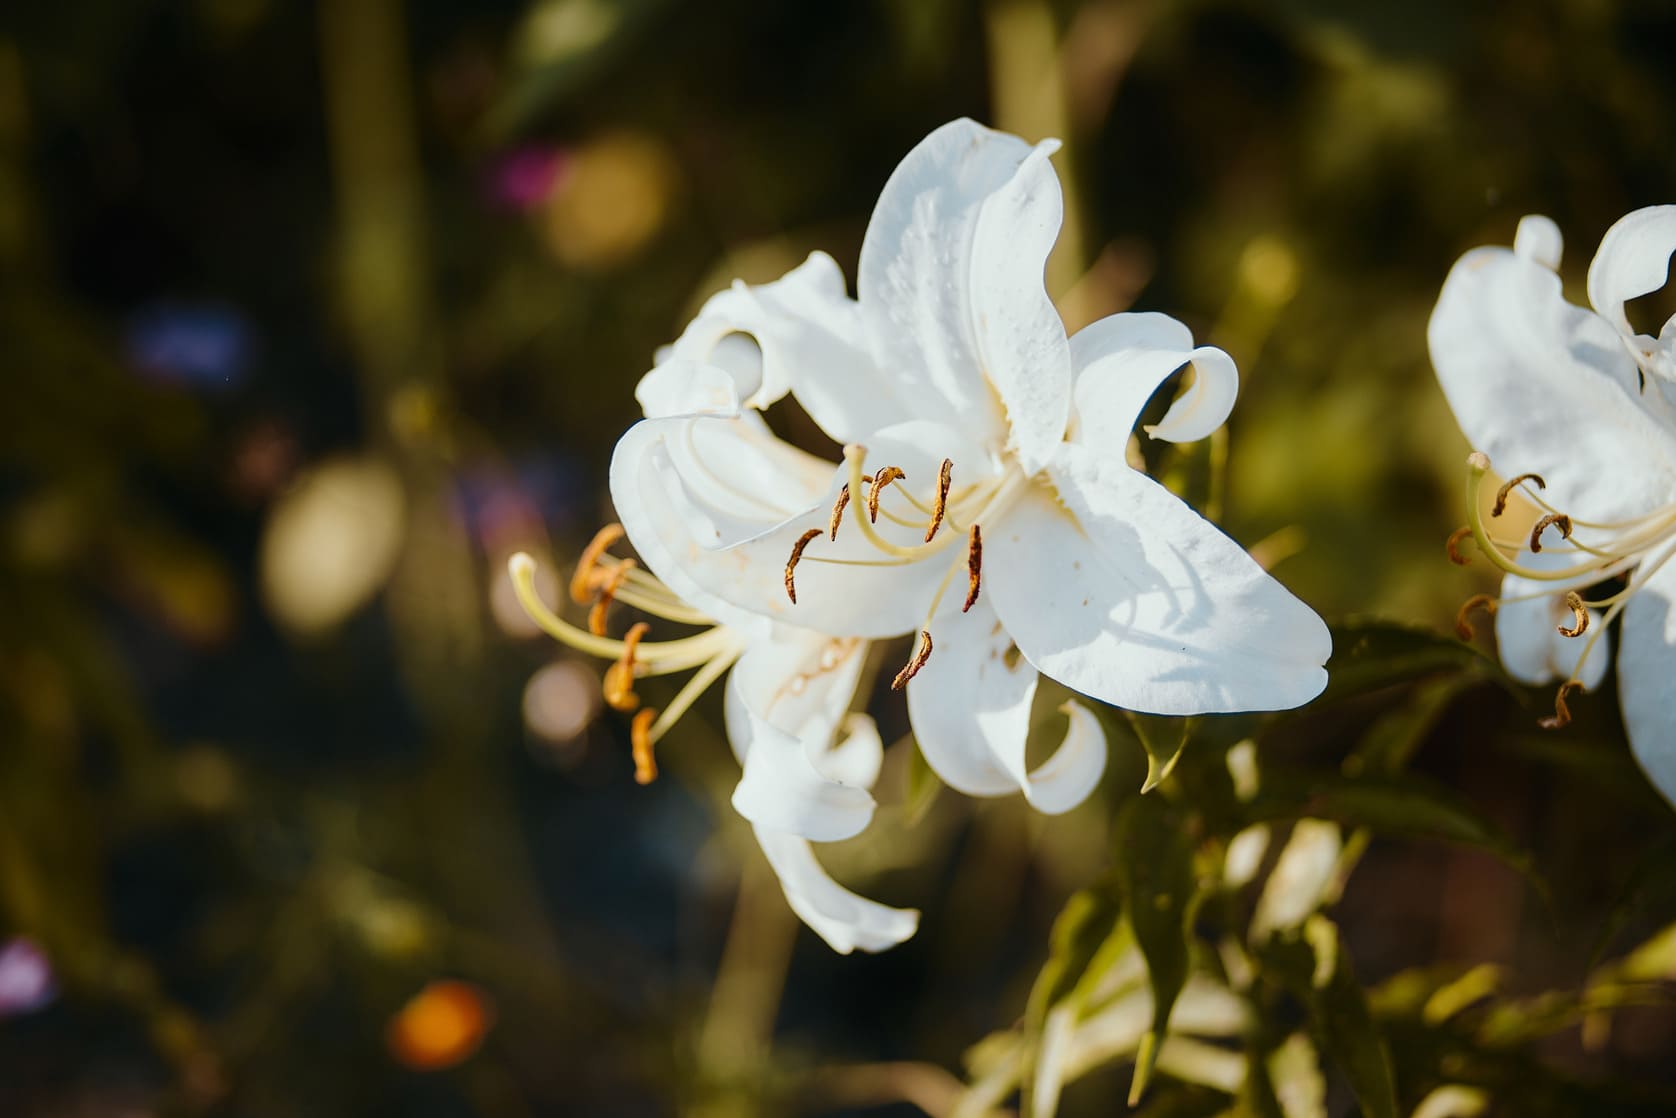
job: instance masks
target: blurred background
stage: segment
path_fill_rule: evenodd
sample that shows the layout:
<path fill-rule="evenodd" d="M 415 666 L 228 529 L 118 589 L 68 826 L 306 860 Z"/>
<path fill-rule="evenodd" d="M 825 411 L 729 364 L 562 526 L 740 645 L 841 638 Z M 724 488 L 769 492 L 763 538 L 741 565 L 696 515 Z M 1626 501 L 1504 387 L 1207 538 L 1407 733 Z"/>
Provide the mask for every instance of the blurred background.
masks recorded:
<path fill-rule="evenodd" d="M 1448 632 L 1457 604 L 1490 580 L 1445 562 L 1441 542 L 1459 520 L 1465 448 L 1427 364 L 1424 325 L 1449 264 L 1469 246 L 1509 242 L 1520 214 L 1549 213 L 1569 237 L 1565 273 L 1575 299 L 1598 236 L 1623 212 L 1676 197 L 1676 9 L 1657 1 L 882 0 L 797 5 L 721 0 L 72 0 L 0 10 L 0 1115 L 413 1115 L 912 1114 L 941 1105 L 967 1046 L 1018 1017 L 1060 904 L 1106 867 L 1109 799 L 1047 821 L 1016 802 L 910 801 L 909 749 L 891 751 L 874 830 L 822 855 L 847 884 L 925 913 L 919 937 L 887 955 L 838 957 L 794 920 L 728 796 L 737 772 L 711 701 L 659 747 L 664 776 L 645 789 L 632 782 L 626 719 L 598 707 L 598 669 L 536 636 L 511 597 L 504 560 L 523 548 L 560 573 L 609 513 L 604 476 L 614 438 L 638 416 L 632 386 L 705 297 L 736 276 L 763 282 L 821 247 L 851 274 L 872 202 L 894 164 L 935 125 L 964 114 L 1034 139 L 1060 135 L 1069 220 L 1048 279 L 1071 326 L 1129 307 L 1169 311 L 1236 356 L 1244 376 L 1225 476 L 1200 502 L 1330 620 L 1368 613 Z M 1471 851 L 1377 843 L 1343 903 L 1347 944 L 1370 981 L 1438 959 L 1514 966 L 1533 990 L 1576 981 L 1607 908 L 1674 827 L 1625 756 L 1611 692 L 1582 701 L 1573 739 L 1529 731 L 1552 697 L 1472 692 L 1445 713 L 1421 763 L 1529 845 L 1555 891 L 1545 909 L 1506 866 Z M 1672 1017 L 1649 1013 L 1588 1054 L 1561 1041 L 1555 1059 L 1670 1077 Z M 1334 763 L 1332 719 L 1273 747 Z M 1113 746 L 1112 795 L 1139 787 L 1145 758 Z M 1064 1112 L 1114 1113 L 1097 1076 Z"/>

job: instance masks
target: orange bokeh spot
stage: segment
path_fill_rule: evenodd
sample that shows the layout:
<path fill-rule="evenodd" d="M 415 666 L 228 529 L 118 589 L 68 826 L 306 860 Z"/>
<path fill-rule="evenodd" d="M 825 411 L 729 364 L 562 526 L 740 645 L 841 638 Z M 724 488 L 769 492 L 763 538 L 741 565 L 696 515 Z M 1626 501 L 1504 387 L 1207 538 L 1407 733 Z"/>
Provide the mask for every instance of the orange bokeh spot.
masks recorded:
<path fill-rule="evenodd" d="M 390 1020 L 387 1037 L 391 1052 L 401 1064 L 419 1071 L 439 1070 L 457 1065 L 475 1052 L 492 1024 L 492 1010 L 485 995 L 475 986 L 461 981 L 443 980 L 431 982 L 403 1006 Z"/>

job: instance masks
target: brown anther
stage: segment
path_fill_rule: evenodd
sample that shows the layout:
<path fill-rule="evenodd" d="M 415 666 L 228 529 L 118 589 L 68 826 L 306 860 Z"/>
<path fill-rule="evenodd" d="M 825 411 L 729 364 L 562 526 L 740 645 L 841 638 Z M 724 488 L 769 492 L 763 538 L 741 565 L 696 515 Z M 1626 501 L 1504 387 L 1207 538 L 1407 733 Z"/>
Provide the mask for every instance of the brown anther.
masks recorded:
<path fill-rule="evenodd" d="M 796 604 L 797 600 L 794 576 L 796 567 L 807 545 L 814 539 L 822 534 L 820 528 L 806 530 L 794 544 L 784 571 L 784 586 L 791 603 Z"/>
<path fill-rule="evenodd" d="M 967 561 L 968 571 L 968 592 L 962 608 L 963 613 L 969 611 L 978 599 L 981 579 L 982 543 L 980 526 L 975 523 L 969 528 Z"/>
<path fill-rule="evenodd" d="M 850 500 L 850 488 L 847 482 L 841 488 L 832 509 L 829 522 L 829 531 L 830 539 L 835 542 L 844 512 Z"/>
<path fill-rule="evenodd" d="M 1503 484 L 1498 490 L 1491 513 L 1491 517 L 1498 517 L 1504 513 L 1509 494 L 1516 487 L 1527 481 L 1533 482 L 1539 490 L 1547 488 L 1544 479 L 1534 473 L 1525 473 L 1517 476 Z"/>
<path fill-rule="evenodd" d="M 1469 615 L 1473 610 L 1481 608 L 1490 616 L 1494 616 L 1498 603 L 1497 599 L 1487 594 L 1477 594 L 1465 601 L 1457 612 L 1455 630 L 1459 638 L 1464 641 L 1469 641 L 1475 638 L 1475 630 L 1469 620 Z"/>
<path fill-rule="evenodd" d="M 589 631 L 598 637 L 606 634 L 605 621 L 607 612 L 614 599 L 616 593 L 629 572 L 637 565 L 633 558 L 625 558 L 599 578 L 598 596 L 588 614 L 587 623 Z"/>
<path fill-rule="evenodd" d="M 621 523 L 612 523 L 601 528 L 582 552 L 571 580 L 569 590 L 572 599 L 578 604 L 588 604 L 593 594 L 596 564 L 609 548 L 624 536 L 625 531 Z"/>
<path fill-rule="evenodd" d="M 1589 623 L 1589 614 L 1579 594 L 1575 591 L 1568 591 L 1564 599 L 1565 605 L 1572 611 L 1574 619 L 1574 625 L 1570 627 L 1563 625 L 1556 626 L 1561 635 L 1568 637 L 1577 637 L 1581 635 L 1587 630 Z"/>
<path fill-rule="evenodd" d="M 644 786 L 655 780 L 657 776 L 657 768 L 650 731 L 656 713 L 650 708 L 643 708 L 636 714 L 631 724 L 631 738 L 632 756 L 635 768 L 634 778 L 637 783 Z"/>
<path fill-rule="evenodd" d="M 932 650 L 932 639 L 929 631 L 921 630 L 919 641 L 910 660 L 892 681 L 892 690 L 901 690 L 920 670 L 930 657 Z"/>
<path fill-rule="evenodd" d="M 1563 539 L 1570 539 L 1572 532 L 1572 522 L 1568 515 L 1558 513 L 1549 513 L 1540 518 L 1532 528 L 1530 539 L 1530 550 L 1534 553 L 1542 551 L 1541 538 L 1544 531 L 1551 526 L 1558 527 Z"/>
<path fill-rule="evenodd" d="M 885 487 L 893 481 L 905 478 L 905 472 L 898 467 L 888 466 L 880 469 L 873 478 L 867 502 L 870 521 L 876 523 L 878 515 L 880 495 Z"/>
<path fill-rule="evenodd" d="M 940 526 L 945 515 L 947 499 L 951 484 L 953 461 L 945 458 L 940 466 L 938 489 L 933 508 L 932 517 L 924 538 L 924 542 L 931 542 Z"/>
<path fill-rule="evenodd" d="M 623 712 L 634 711 L 639 705 L 639 699 L 633 690 L 636 664 L 635 656 L 638 644 L 650 627 L 646 622 L 636 622 L 624 636 L 621 657 L 606 670 L 602 690 L 606 703 L 614 709 Z"/>
<path fill-rule="evenodd" d="M 1469 565 L 1471 561 L 1469 556 L 1462 553 L 1459 549 L 1460 545 L 1473 534 L 1470 526 L 1462 526 L 1451 533 L 1446 543 L 1447 554 L 1451 562 L 1459 566 Z"/>
<path fill-rule="evenodd" d="M 1539 720 L 1539 725 L 1545 729 L 1558 729 L 1568 725 L 1571 720 L 1571 715 L 1566 700 L 1568 695 L 1573 691 L 1581 689 L 1582 684 L 1573 678 L 1562 684 L 1555 695 L 1555 715 L 1545 717 Z"/>

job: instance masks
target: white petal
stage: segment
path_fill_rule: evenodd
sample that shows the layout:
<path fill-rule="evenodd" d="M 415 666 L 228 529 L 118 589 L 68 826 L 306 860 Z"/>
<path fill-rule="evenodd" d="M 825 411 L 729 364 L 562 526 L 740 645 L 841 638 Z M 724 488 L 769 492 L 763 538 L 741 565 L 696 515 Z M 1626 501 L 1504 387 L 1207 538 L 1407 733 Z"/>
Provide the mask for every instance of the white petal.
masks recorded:
<path fill-rule="evenodd" d="M 1088 325 L 1070 339 L 1072 358 L 1076 372 L 1074 438 L 1079 443 L 1120 456 L 1140 414 L 1163 380 L 1185 365 L 1193 365 L 1192 382 L 1173 403 L 1161 422 L 1146 429 L 1150 437 L 1182 443 L 1205 437 L 1227 420 L 1238 392 L 1238 372 L 1231 357 L 1215 347 L 1195 347 L 1188 327 L 1164 314 L 1136 312 L 1112 315 Z"/>
<path fill-rule="evenodd" d="M 817 759 L 817 767 L 830 780 L 859 787 L 872 789 L 882 769 L 883 743 L 874 720 L 864 713 L 855 712 L 847 715 L 842 724 L 844 737 L 826 753 Z"/>
<path fill-rule="evenodd" d="M 1541 582 L 1507 574 L 1500 589 L 1503 602 L 1497 609 L 1494 621 L 1498 653 L 1510 676 L 1529 685 L 1540 685 L 1571 678 L 1585 647 L 1590 651 L 1578 677 L 1588 691 L 1600 686 L 1610 660 L 1611 634 L 1602 632 L 1592 647 L 1587 646 L 1588 638 L 1598 632 L 1602 619 L 1600 611 L 1588 608 L 1589 625 L 1585 634 L 1571 639 L 1558 632 L 1558 625 L 1574 626 L 1574 615 L 1564 601 L 1565 590 L 1581 589 L 1598 581 L 1598 574 L 1563 582 Z M 1588 556 L 1568 547 L 1545 547 L 1540 554 L 1521 549 L 1515 562 L 1537 570 L 1561 570 Z"/>
<path fill-rule="evenodd" d="M 1555 222 L 1543 215 L 1527 215 L 1521 219 L 1516 231 L 1513 248 L 1515 254 L 1556 272 L 1563 256 L 1563 235 Z"/>
<path fill-rule="evenodd" d="M 982 597 L 968 614 L 945 610 L 932 622 L 933 653 L 906 689 L 909 715 L 917 743 L 928 764 L 947 785 L 970 796 L 993 796 L 1019 792 L 1025 776 L 1021 766 L 1003 762 L 1003 756 L 1023 758 L 1039 672 L 1016 652 L 990 605 Z"/>
<path fill-rule="evenodd" d="M 733 625 L 749 614 L 841 636 L 885 637 L 919 629 L 953 553 L 906 565 L 847 565 L 829 560 L 877 564 L 888 557 L 872 546 L 847 516 L 835 543 L 825 537 L 833 502 L 848 472 L 795 449 L 773 436 L 753 414 L 738 419 L 674 417 L 642 421 L 622 436 L 613 457 L 610 486 L 619 517 L 644 562 L 685 601 Z M 943 455 L 949 454 L 981 471 L 988 465 L 962 436 L 936 424 L 917 420 L 875 434 L 865 466 L 901 465 L 924 502 L 933 491 Z M 798 598 L 794 605 L 784 588 L 784 571 L 794 543 L 811 528 L 823 530 L 807 547 L 795 573 Z M 876 531 L 894 544 L 913 545 L 923 542 L 923 527 L 894 524 L 881 515 Z M 888 489 L 881 504 L 901 515 L 920 515 Z"/>
<path fill-rule="evenodd" d="M 1620 705 L 1632 749 L 1651 782 L 1669 800 L 1676 805 L 1676 704 L 1671 701 L 1671 682 L 1676 675 L 1676 561 L 1669 562 L 1649 577 L 1646 584 L 1624 608 L 1618 669 Z"/>
<path fill-rule="evenodd" d="M 759 827 L 795 834 L 817 841 L 840 841 L 863 831 L 873 816 L 874 800 L 866 788 L 834 782 L 818 768 L 814 757 L 825 750 L 827 743 L 807 741 L 755 717 L 749 717 L 749 739 L 733 743 L 744 755 L 742 776 L 732 796 L 732 804 L 741 815 Z"/>
<path fill-rule="evenodd" d="M 1637 210 L 1623 217 L 1606 231 L 1590 267 L 1587 280 L 1588 296 L 1593 307 L 1626 337 L 1633 337 L 1636 332 L 1624 313 L 1627 301 L 1663 288 L 1668 279 L 1671 256 L 1676 250 L 1676 205 L 1660 205 Z"/>
<path fill-rule="evenodd" d="M 972 325 L 982 366 L 1006 409 L 1010 427 L 1010 443 L 1026 471 L 1037 471 L 1066 433 L 1073 370 L 1065 327 L 1044 285 L 1045 266 L 1063 220 L 1062 195 L 1049 156 L 1060 147 L 1058 141 L 1045 141 L 1029 151 L 1010 180 L 983 203 L 973 236 L 969 273 Z"/>
<path fill-rule="evenodd" d="M 643 563 L 687 603 L 726 623 L 749 627 L 751 614 L 761 615 L 783 592 L 773 571 L 744 568 L 727 549 L 770 532 L 797 512 L 820 505 L 833 468 L 773 437 L 754 416 L 731 418 L 725 413 L 697 418 L 675 416 L 640 421 L 619 439 L 610 467 L 610 487 L 617 514 Z"/>
<path fill-rule="evenodd" d="M 780 627 L 749 644 L 728 679 L 724 709 L 729 740 L 745 771 L 732 799 L 737 810 L 757 824 L 826 841 L 849 837 L 864 828 L 874 808 L 868 791 L 876 779 L 882 758 L 882 744 L 870 717 L 848 714 L 865 657 L 862 642 L 836 640 L 808 631 Z M 834 747 L 833 739 L 841 723 L 848 734 L 844 742 Z"/>
<path fill-rule="evenodd" d="M 818 863 L 807 840 L 759 827 L 754 829 L 763 850 L 779 878 L 790 908 L 837 952 L 847 954 L 856 949 L 873 953 L 890 948 L 912 937 L 917 929 L 919 914 L 916 910 L 892 908 L 856 895 L 833 880 Z"/>
<path fill-rule="evenodd" d="M 728 686 L 728 730 L 737 755 L 743 760 L 750 743 L 752 724 L 746 718 L 764 722 L 807 741 L 817 768 L 827 769 L 823 756 L 849 711 L 865 659 L 866 645 L 859 640 L 831 638 L 816 632 L 777 625 L 766 636 L 751 642 L 732 670 Z M 856 770 L 832 779 L 869 788 L 877 775 L 860 780 Z"/>
<path fill-rule="evenodd" d="M 1319 617 L 1258 566 L 1242 548 L 1161 486 L 1111 457 L 1066 444 L 1050 470 L 1060 500 L 1039 488 L 1020 500 L 986 536 L 984 590 L 1020 650 L 1042 672 L 1099 700 L 1139 711 L 1172 714 L 1293 708 L 1313 698 L 1325 686 L 1331 635 Z"/>
<path fill-rule="evenodd" d="M 784 396 L 793 386 L 794 377 L 824 381 L 844 381 L 873 375 L 857 305 L 847 295 L 841 270 L 828 255 L 817 252 L 782 278 L 769 284 L 750 286 L 740 282 L 710 298 L 670 349 L 673 357 L 727 366 L 735 374 L 739 397 L 745 407 L 762 409 Z M 753 338 L 760 350 L 756 361 L 729 360 L 726 344 L 738 333 Z"/>
<path fill-rule="evenodd" d="M 1655 392 L 1640 393 L 1638 370 L 1612 327 L 1600 317 L 1564 302 L 1558 277 L 1546 268 L 1504 249 L 1484 248 L 1467 253 L 1450 272 L 1428 326 L 1428 341 L 1438 379 L 1470 444 L 1488 454 L 1496 471 L 1506 478 L 1532 471 L 1548 481 L 1547 498 L 1567 513 L 1593 520 L 1617 520 L 1650 510 L 1676 489 L 1676 440 L 1660 415 L 1666 405 Z"/>
<path fill-rule="evenodd" d="M 1042 284 L 1042 269 L 1060 206 L 1057 184 L 1043 161 L 1049 148 L 1032 149 L 1018 138 L 987 129 L 969 120 L 957 120 L 934 131 L 909 153 L 887 181 L 871 219 L 861 252 L 857 289 L 876 367 L 889 370 L 900 396 L 918 415 L 943 418 L 987 445 L 1001 446 L 1009 430 L 985 374 L 993 377 L 1019 428 L 1021 452 L 1036 455 L 1056 412 L 1060 436 L 1068 403 L 1069 371 L 1061 324 L 1047 325 L 1051 307 Z M 994 199 L 995 217 L 985 220 L 985 208 Z"/>
<path fill-rule="evenodd" d="M 1034 808 L 1053 815 L 1075 808 L 1097 785 L 1106 762 L 1106 741 L 1098 720 L 1079 704 L 1067 703 L 1063 709 L 1070 721 L 1066 736 L 1054 753 L 1033 772 L 1028 769 L 1026 751 L 1038 673 L 1014 648 L 991 608 L 980 598 L 969 613 L 947 608 L 932 622 L 933 654 L 907 687 L 910 719 L 923 755 L 941 780 L 968 795 L 991 796 L 1022 791 Z"/>

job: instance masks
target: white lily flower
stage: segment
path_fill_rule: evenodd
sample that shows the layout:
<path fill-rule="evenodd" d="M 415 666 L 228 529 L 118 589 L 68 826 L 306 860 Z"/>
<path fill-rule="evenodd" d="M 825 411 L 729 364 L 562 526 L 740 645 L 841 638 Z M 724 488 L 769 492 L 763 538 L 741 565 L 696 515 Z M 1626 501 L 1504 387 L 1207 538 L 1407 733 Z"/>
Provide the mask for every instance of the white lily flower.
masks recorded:
<path fill-rule="evenodd" d="M 1021 791 L 1042 811 L 1064 811 L 1086 797 L 1103 771 L 1105 747 L 1096 719 L 1073 703 L 1066 740 L 1046 763 L 1028 770 L 1024 742 L 1039 672 L 1106 703 L 1162 714 L 1289 708 L 1310 700 L 1326 683 L 1327 627 L 1225 535 L 1124 459 L 1124 447 L 1148 398 L 1171 373 L 1191 365 L 1191 384 L 1148 435 L 1173 441 L 1202 439 L 1226 419 L 1238 387 L 1234 365 L 1222 350 L 1195 346 L 1187 327 L 1161 314 L 1116 314 L 1068 337 L 1041 278 L 1062 217 L 1059 185 L 1048 160 L 1057 142 L 1034 146 L 962 119 L 938 129 L 910 153 L 886 184 L 862 245 L 857 299 L 848 298 L 838 266 L 820 253 L 774 284 L 728 291 L 712 300 L 638 389 L 648 418 L 625 434 L 613 458 L 611 484 L 618 512 L 640 554 L 684 599 L 713 614 L 741 611 L 837 636 L 876 638 L 917 633 L 913 658 L 899 677 L 924 756 L 952 787 L 979 796 Z M 789 392 L 846 454 L 836 467 L 777 440 L 754 412 Z M 736 362 L 727 351 L 736 333 L 755 339 L 761 361 Z M 814 483 L 820 495 L 789 511 L 790 498 Z"/>
<path fill-rule="evenodd" d="M 1523 218 L 1512 249 L 1485 246 L 1465 254 L 1449 274 L 1429 324 L 1428 339 L 1439 382 L 1475 452 L 1469 460 L 1468 528 L 1478 549 L 1504 572 L 1500 598 L 1482 602 L 1494 611 L 1500 656 L 1511 675 L 1532 684 L 1562 679 L 1550 727 L 1568 722 L 1567 695 L 1600 684 L 1609 654 L 1608 625 L 1622 613 L 1618 672 L 1620 702 L 1631 745 L 1648 776 L 1666 797 L 1676 801 L 1676 706 L 1668 698 L 1668 681 L 1676 668 L 1676 566 L 1666 566 L 1676 551 L 1676 410 L 1670 398 L 1676 317 L 1655 338 L 1634 332 L 1623 313 L 1625 301 L 1663 286 L 1676 240 L 1676 205 L 1633 212 L 1609 229 L 1589 270 L 1588 290 L 1594 311 L 1566 302 L 1557 271 L 1563 246 L 1558 228 L 1545 216 Z M 1545 512 L 1526 539 L 1509 539 L 1496 525 L 1509 490 L 1520 486 Z M 1509 480 L 1487 520 L 1478 508 L 1492 463 Z M 1623 589 L 1588 597 L 1587 589 L 1609 579 L 1624 579 Z"/>

